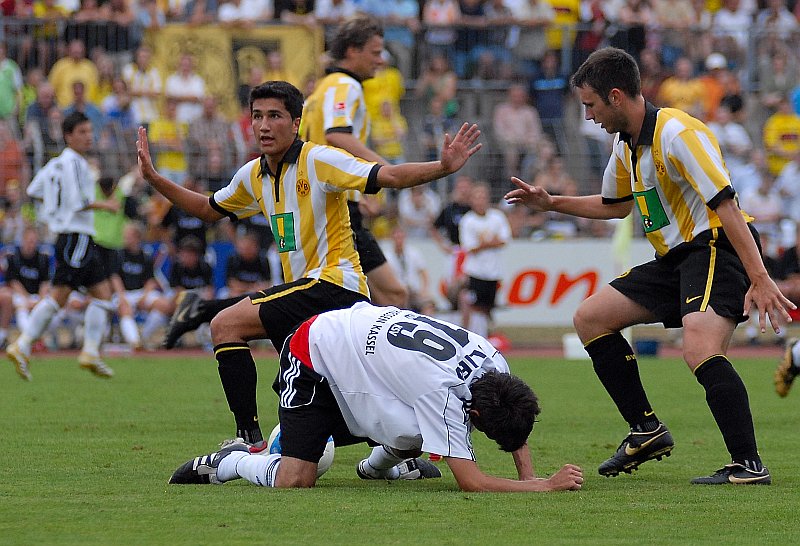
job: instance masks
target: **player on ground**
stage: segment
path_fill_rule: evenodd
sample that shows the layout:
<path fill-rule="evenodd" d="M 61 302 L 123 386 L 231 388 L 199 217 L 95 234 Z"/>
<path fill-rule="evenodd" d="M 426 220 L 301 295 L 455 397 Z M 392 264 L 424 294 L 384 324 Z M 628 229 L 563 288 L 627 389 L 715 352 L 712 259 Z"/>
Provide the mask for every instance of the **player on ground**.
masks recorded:
<path fill-rule="evenodd" d="M 56 266 L 50 293 L 32 309 L 27 326 L 6 352 L 21 377 L 30 381 L 29 362 L 32 343 L 41 337 L 55 315 L 66 303 L 71 292 L 82 287 L 87 289 L 92 298 L 86 310 L 84 342 L 78 361 L 80 366 L 101 377 L 112 377 L 114 372 L 100 358 L 100 346 L 108 325 L 109 313 L 114 310 L 111 301 L 112 293 L 108 270 L 100 259 L 94 241 L 94 210 L 116 210 L 118 203 L 111 201 L 95 201 L 95 185 L 85 156 L 93 146 L 92 124 L 84 114 L 76 112 L 65 117 L 62 127 L 66 147 L 60 155 L 50 161 L 33 179 L 27 190 L 29 196 L 43 201 L 38 217 L 47 223 L 51 232 L 58 234 L 55 246 Z"/>
<path fill-rule="evenodd" d="M 510 203 L 522 202 L 537 210 L 551 210 L 588 218 L 622 218 L 631 213 L 634 202 L 641 215 L 644 231 L 656 251 L 656 259 L 633 268 L 584 301 L 574 315 L 574 324 L 601 382 L 632 429 L 615 454 L 599 466 L 600 475 L 613 476 L 635 469 L 645 461 L 668 455 L 673 448 L 672 436 L 651 407 L 640 379 L 635 354 L 619 331 L 635 324 L 661 322 L 667 327 L 683 327 L 683 357 L 706 393 L 706 399 L 733 461 L 712 475 L 691 480 L 696 484 L 770 484 L 771 478 L 758 453 L 746 387 L 726 356 L 736 323 L 744 321 L 753 305 L 758 309 L 761 329 L 765 332 L 767 317 L 778 332 L 778 321 L 790 320 L 787 309 L 794 307 L 769 277 L 760 256 L 757 233 L 748 223 L 752 219 L 740 210 L 715 137 L 704 124 L 679 110 L 654 107 L 642 98 L 639 71 L 632 57 L 620 49 L 607 48 L 594 52 L 571 78 L 590 119 L 617 136 L 599 196 L 550 196 L 543 188 L 531 186 L 516 178 L 511 179 L 519 187 L 505 195 Z"/>
<path fill-rule="evenodd" d="M 441 161 L 383 166 L 356 158 L 339 149 L 302 142 L 298 137 L 303 101 L 302 94 L 291 84 L 279 81 L 265 83 L 253 89 L 250 96 L 252 127 L 264 155 L 243 165 L 227 186 L 209 197 L 174 184 L 156 172 L 152 164 L 145 130 L 140 128 L 137 151 L 143 177 L 169 200 L 191 214 L 211 223 L 226 216 L 237 219 L 261 213 L 270 219 L 282 265 L 285 283 L 254 294 L 229 307 L 213 310 L 211 328 L 220 375 L 230 408 L 235 417 L 238 437 L 263 449 L 265 445 L 258 422 L 256 399 L 256 369 L 247 341 L 268 338 L 279 351 L 293 326 L 315 314 L 333 309 L 344 308 L 368 299 L 368 288 L 356 254 L 343 192 L 353 189 L 373 194 L 382 187 L 403 188 L 425 183 L 459 170 L 481 146 L 477 141 L 480 133 L 476 125 L 464 124 L 454 137 L 445 136 Z"/>
<path fill-rule="evenodd" d="M 280 396 L 281 454 L 252 456 L 242 444 L 231 445 L 218 452 L 189 461 L 172 474 L 171 483 L 221 483 L 241 477 L 257 485 L 276 487 L 312 487 L 317 480 L 317 463 L 331 435 L 337 447 L 362 442 L 377 443 L 370 456 L 357 464 L 357 474 L 364 479 L 396 479 L 396 464 L 425 452 L 442 453 L 461 490 L 505 492 L 579 490 L 583 481 L 581 468 L 568 464 L 549 478 L 536 478 L 527 442 L 539 409 L 537 397 L 523 381 L 511 375 L 506 360 L 485 338 L 449 323 L 393 307 L 379 307 L 360 302 L 349 309 L 331 311 L 308 319 L 287 337 L 281 353 L 279 374 L 274 387 Z M 473 428 L 483 432 L 505 451 L 512 453 L 519 480 L 499 478 L 484 474 L 476 464 L 470 437 Z"/>

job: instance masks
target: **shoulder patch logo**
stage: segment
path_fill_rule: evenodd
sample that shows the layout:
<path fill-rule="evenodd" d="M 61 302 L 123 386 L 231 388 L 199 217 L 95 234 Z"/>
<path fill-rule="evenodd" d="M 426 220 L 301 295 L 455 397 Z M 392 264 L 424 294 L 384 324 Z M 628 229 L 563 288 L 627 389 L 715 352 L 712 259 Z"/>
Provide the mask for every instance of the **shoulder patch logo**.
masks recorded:
<path fill-rule="evenodd" d="M 658 174 L 658 175 L 662 176 L 666 174 L 666 168 L 663 162 L 659 160 L 655 160 L 654 162 L 655 168 Z"/>
<path fill-rule="evenodd" d="M 296 193 L 302 197 L 306 197 L 310 192 L 310 185 L 308 180 L 302 179 L 298 179 L 296 183 Z"/>

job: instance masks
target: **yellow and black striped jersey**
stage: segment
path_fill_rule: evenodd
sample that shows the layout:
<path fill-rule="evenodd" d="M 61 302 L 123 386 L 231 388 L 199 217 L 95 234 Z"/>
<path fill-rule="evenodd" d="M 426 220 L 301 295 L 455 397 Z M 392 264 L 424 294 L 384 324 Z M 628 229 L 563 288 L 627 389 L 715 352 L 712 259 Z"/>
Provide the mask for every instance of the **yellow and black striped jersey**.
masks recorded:
<path fill-rule="evenodd" d="M 355 157 L 340 149 L 296 140 L 279 165 L 277 174 L 270 172 L 265 159 L 254 159 L 239 169 L 228 186 L 219 190 L 211 196 L 210 203 L 213 208 L 232 219 L 242 219 L 260 213 L 269 219 L 280 257 L 285 283 L 305 277 L 325 280 L 369 297 L 367 285 L 354 245 L 345 195 L 348 190 L 356 189 L 370 194 L 378 191 L 377 174 L 380 166 Z"/>
<path fill-rule="evenodd" d="M 647 102 L 645 117 L 637 145 L 632 152 L 629 135 L 620 133 L 616 136 L 612 154 L 604 174 L 601 193 L 604 203 L 608 204 L 633 199 L 640 213 L 645 234 L 658 255 L 662 256 L 683 242 L 691 241 L 700 233 L 711 228 L 721 227 L 721 222 L 714 210 L 719 203 L 735 196 L 717 139 L 705 124 L 680 110 L 668 108 L 658 109 Z M 749 222 L 753 219 L 743 212 L 744 219 Z"/>
<path fill-rule="evenodd" d="M 354 134 L 363 144 L 367 141 L 370 125 L 365 102 L 363 88 L 360 81 L 354 74 L 339 68 L 333 68 L 317 85 L 312 93 L 306 100 L 303 109 L 300 134 L 304 140 L 318 144 L 327 144 L 326 135 L 331 132 L 344 132 Z"/>

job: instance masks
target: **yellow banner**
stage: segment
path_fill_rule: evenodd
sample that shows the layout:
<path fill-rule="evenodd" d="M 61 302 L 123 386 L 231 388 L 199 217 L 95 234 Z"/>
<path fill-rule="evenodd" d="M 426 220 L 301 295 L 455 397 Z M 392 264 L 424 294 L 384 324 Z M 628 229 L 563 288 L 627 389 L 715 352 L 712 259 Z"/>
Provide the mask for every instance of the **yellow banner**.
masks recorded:
<path fill-rule="evenodd" d="M 163 81 L 176 70 L 181 53 L 192 53 L 196 62 L 196 70 L 205 80 L 208 92 L 219 99 L 221 112 L 232 120 L 239 116 L 240 108 L 237 96 L 240 86 L 248 83 L 250 71 L 253 66 L 259 66 L 265 71 L 265 79 L 275 79 L 276 73 L 270 72 L 267 60 L 270 52 L 277 51 L 282 55 L 284 69 L 280 76 L 302 90 L 308 80 L 320 72 L 319 60 L 324 50 L 324 38 L 321 30 L 291 25 L 273 25 L 249 29 L 228 29 L 217 26 L 203 26 L 169 25 L 160 29 L 147 31 L 145 42 L 152 47 L 154 54 L 153 63 L 159 70 Z"/>

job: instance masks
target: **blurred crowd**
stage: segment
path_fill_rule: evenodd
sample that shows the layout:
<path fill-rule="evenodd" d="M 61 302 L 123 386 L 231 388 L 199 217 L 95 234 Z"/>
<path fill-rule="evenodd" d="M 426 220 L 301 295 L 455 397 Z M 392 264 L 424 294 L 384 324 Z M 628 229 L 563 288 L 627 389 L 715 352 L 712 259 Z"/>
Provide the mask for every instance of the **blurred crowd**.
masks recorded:
<path fill-rule="evenodd" d="M 182 240 L 191 236 L 201 256 L 211 241 L 227 241 L 239 249 L 238 237 L 255 241 L 266 261 L 271 238 L 268 223 L 257 220 L 212 228 L 182 214 L 152 192 L 138 176 L 134 144 L 136 127 L 147 126 L 157 170 L 186 187 L 211 192 L 225 186 L 236 168 L 259 153 L 250 129 L 247 93 L 252 85 L 271 79 L 287 79 L 308 95 L 316 78 L 299 81 L 280 49 L 265 49 L 266 64 L 252 68 L 244 81 L 230 83 L 241 107 L 238 116 L 226 115 L 198 69 L 198 60 L 189 52 L 177 52 L 172 73 L 162 73 L 153 65 L 152 34 L 168 24 L 207 25 L 238 29 L 284 24 L 320 28 L 327 38 L 340 21 L 360 11 L 372 14 L 385 24 L 386 65 L 364 85 L 371 121 L 371 147 L 392 162 L 435 159 L 444 135 L 466 120 L 481 122 L 485 142 L 480 165 L 461 178 L 381 196 L 368 219 L 378 237 L 405 241 L 432 237 L 448 249 L 459 242 L 452 224 L 469 208 L 467 183 L 487 183 L 493 203 L 506 214 L 514 237 L 532 239 L 611 236 L 613 222 L 579 220 L 504 205 L 501 201 L 512 175 L 545 187 L 551 194 L 597 193 L 612 141 L 602 128 L 584 120 L 580 105 L 569 89 L 569 74 L 595 49 L 608 44 L 628 50 L 640 64 L 644 97 L 659 107 L 678 107 L 707 122 L 718 139 L 743 209 L 756 218 L 767 259 L 779 265 L 785 251 L 795 251 L 800 202 L 800 1 L 790 0 L 346 0 L 3 0 L 0 24 L 0 240 L 8 249 L 21 244 L 27 227 L 35 226 L 35 210 L 24 191 L 33 174 L 63 149 L 60 125 L 64 115 L 78 109 L 92 120 L 97 145 L 92 162 L 98 179 L 110 180 L 101 191 L 119 196 L 123 218 L 139 227 L 144 245 L 175 259 Z M 39 241 L 49 243 L 49 235 L 38 228 Z M 773 274 L 786 276 L 776 264 Z"/>

